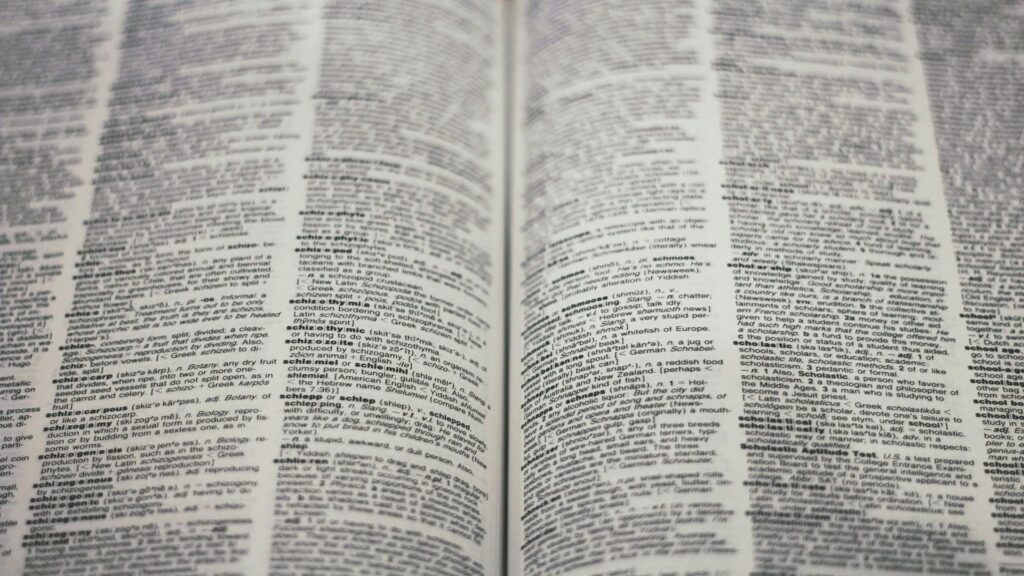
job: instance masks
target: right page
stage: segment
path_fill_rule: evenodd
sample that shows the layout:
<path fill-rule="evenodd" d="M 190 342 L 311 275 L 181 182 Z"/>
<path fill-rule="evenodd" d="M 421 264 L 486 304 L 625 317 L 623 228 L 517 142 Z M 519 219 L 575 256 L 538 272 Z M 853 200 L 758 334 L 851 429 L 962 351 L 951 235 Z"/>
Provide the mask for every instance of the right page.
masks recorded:
<path fill-rule="evenodd" d="M 1024 5 L 1019 1 L 592 0 L 587 2 L 536 0 L 521 5 L 517 37 L 510 316 L 509 561 L 510 574 L 1024 574 L 1024 464 L 1018 444 L 1024 441 L 1024 98 Z"/>

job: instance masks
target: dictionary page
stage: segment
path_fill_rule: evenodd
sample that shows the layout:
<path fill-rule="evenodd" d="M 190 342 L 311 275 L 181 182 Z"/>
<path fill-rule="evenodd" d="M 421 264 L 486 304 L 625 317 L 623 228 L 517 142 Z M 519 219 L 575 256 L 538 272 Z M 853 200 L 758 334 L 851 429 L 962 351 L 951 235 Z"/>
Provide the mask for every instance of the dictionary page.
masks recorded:
<path fill-rule="evenodd" d="M 1024 494 L 1021 483 L 1022 283 L 1022 89 L 1024 6 L 1020 2 L 725 0 L 536 0 L 520 13 L 517 84 L 511 303 L 509 565 L 511 574 L 1004 574 L 1024 572 Z"/>
<path fill-rule="evenodd" d="M 502 7 L 491 0 L 111 1 L 18 0 L 0 5 L 0 418 L 0 574 L 331 574 L 364 573 L 496 574 L 502 569 L 503 297 Z"/>

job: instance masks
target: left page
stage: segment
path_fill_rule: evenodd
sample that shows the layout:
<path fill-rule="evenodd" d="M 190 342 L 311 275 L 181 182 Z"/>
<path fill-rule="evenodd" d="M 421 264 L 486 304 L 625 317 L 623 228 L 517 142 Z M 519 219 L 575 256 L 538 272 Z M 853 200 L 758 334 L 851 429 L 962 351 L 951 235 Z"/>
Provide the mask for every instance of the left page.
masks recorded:
<path fill-rule="evenodd" d="M 8 1 L 0 5 L 0 524 L 0 574 L 304 574 L 422 570 L 432 574 L 496 574 L 501 565 L 502 443 L 502 8 L 492 0 L 270 1 Z"/>

